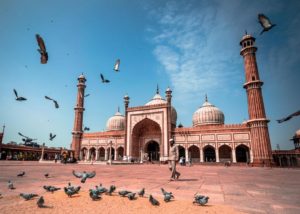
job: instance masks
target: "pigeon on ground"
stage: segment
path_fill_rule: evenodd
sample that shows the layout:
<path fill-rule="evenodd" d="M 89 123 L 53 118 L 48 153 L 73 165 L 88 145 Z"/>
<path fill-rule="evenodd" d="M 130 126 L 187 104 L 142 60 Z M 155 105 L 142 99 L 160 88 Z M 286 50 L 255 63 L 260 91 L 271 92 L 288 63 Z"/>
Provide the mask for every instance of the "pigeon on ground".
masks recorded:
<path fill-rule="evenodd" d="M 153 197 L 150 193 L 149 199 L 150 203 L 155 206 L 158 206 L 160 204 L 159 201 L 158 201 L 154 198 Z"/>
<path fill-rule="evenodd" d="M 90 196 L 92 200 L 100 200 L 101 198 L 100 194 L 101 196 L 101 194 L 96 191 L 92 191 L 90 190 L 89 196 Z"/>
<path fill-rule="evenodd" d="M 15 189 L 15 188 L 12 181 L 10 179 L 8 182 L 8 189 L 12 189 L 11 190 Z"/>
<path fill-rule="evenodd" d="M 196 194 L 194 197 L 193 205 L 194 204 L 196 204 L 194 203 L 201 205 L 201 206 L 205 205 L 208 201 L 209 197 L 201 195 Z"/>
<path fill-rule="evenodd" d="M 44 174 L 45 178 L 49 178 L 49 173 L 45 173 L 47 174 Z"/>
<path fill-rule="evenodd" d="M 18 174 L 17 176 L 19 177 L 23 177 L 25 175 L 25 171 L 23 171 L 23 172 Z"/>
<path fill-rule="evenodd" d="M 68 196 L 69 197 L 70 197 L 75 194 L 79 194 L 78 193 L 81 188 L 80 186 L 77 187 L 73 189 L 73 190 L 66 187 L 64 187 L 64 191 Z"/>
<path fill-rule="evenodd" d="M 135 198 L 136 193 L 128 193 L 127 196 L 129 200 L 133 200 L 137 198 Z"/>
<path fill-rule="evenodd" d="M 75 191 L 75 187 L 71 185 L 71 183 L 69 181 L 67 189 L 72 190 L 70 191 Z"/>
<path fill-rule="evenodd" d="M 40 49 L 37 49 L 41 56 L 41 64 L 46 64 L 48 60 L 48 54 L 46 50 L 45 44 L 42 38 L 39 34 L 36 34 L 36 39 L 38 43 L 38 45 Z"/>
<path fill-rule="evenodd" d="M 172 192 L 166 192 L 162 187 L 161 190 L 163 194 L 163 195 L 168 194 L 172 195 Z"/>
<path fill-rule="evenodd" d="M 45 207 L 44 204 L 45 201 L 44 200 L 43 196 L 42 196 L 38 199 L 37 204 L 39 208 L 41 208 Z"/>
<path fill-rule="evenodd" d="M 175 197 L 171 194 L 164 194 L 164 201 L 166 202 L 168 202 L 173 198 Z"/>
<path fill-rule="evenodd" d="M 120 196 L 121 195 L 123 197 L 124 197 L 128 194 L 132 192 L 125 190 L 123 190 L 118 192 Z"/>
<path fill-rule="evenodd" d="M 145 188 L 141 188 L 143 189 L 139 191 L 138 194 L 140 197 L 143 197 L 145 193 Z"/>
<path fill-rule="evenodd" d="M 55 108 L 59 108 L 58 102 L 55 100 L 47 96 L 45 96 L 45 98 L 54 102 Z"/>
<path fill-rule="evenodd" d="M 297 111 L 284 118 L 277 120 L 278 123 L 281 123 L 289 120 L 293 117 L 296 116 L 300 116 L 300 110 L 298 111 Z"/>
<path fill-rule="evenodd" d="M 61 189 L 62 188 L 58 188 L 53 186 L 43 186 L 43 187 L 47 192 L 51 192 L 52 193 Z"/>
<path fill-rule="evenodd" d="M 16 97 L 16 100 L 19 101 L 23 101 L 28 100 L 24 97 L 19 97 L 17 92 L 14 88 L 13 90 Z"/>
<path fill-rule="evenodd" d="M 100 76 L 103 84 L 104 83 L 109 83 L 111 81 L 109 80 L 104 78 L 103 74 L 100 74 Z"/>
<path fill-rule="evenodd" d="M 117 59 L 114 66 L 114 69 L 117 73 L 119 71 L 120 61 L 120 59 Z"/>
<path fill-rule="evenodd" d="M 85 183 L 86 179 L 89 178 L 93 178 L 96 174 L 96 172 L 94 171 L 90 173 L 87 173 L 85 170 L 83 173 L 75 172 L 73 169 L 73 175 L 78 178 L 82 178 L 81 181 L 81 183 Z"/>
<path fill-rule="evenodd" d="M 38 196 L 39 195 L 35 194 L 29 193 L 31 194 L 20 193 L 20 195 L 23 199 L 27 200 L 26 201 Z"/>
<path fill-rule="evenodd" d="M 49 136 L 49 140 L 51 141 L 57 136 L 54 134 L 50 133 Z"/>
<path fill-rule="evenodd" d="M 102 185 L 101 183 L 99 187 L 97 186 L 96 185 L 96 189 L 99 193 L 103 194 L 101 193 L 104 193 L 108 192 L 108 189 L 102 186 Z"/>
<path fill-rule="evenodd" d="M 116 189 L 117 188 L 113 185 L 111 185 L 107 193 L 108 195 L 112 195 L 112 194 Z"/>
<path fill-rule="evenodd" d="M 261 25 L 263 28 L 263 29 L 260 34 L 260 35 L 267 31 L 268 31 L 275 26 L 276 26 L 276 24 L 272 24 L 269 18 L 263 14 L 258 14 L 258 20 Z"/>

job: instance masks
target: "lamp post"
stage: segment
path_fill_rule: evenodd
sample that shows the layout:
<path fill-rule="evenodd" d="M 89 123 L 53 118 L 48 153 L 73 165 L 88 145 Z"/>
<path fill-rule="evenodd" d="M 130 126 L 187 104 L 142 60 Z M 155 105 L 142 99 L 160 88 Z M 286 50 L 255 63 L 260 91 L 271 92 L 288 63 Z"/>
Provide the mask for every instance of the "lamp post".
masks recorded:
<path fill-rule="evenodd" d="M 109 142 L 110 147 L 109 154 L 109 164 L 112 165 L 112 141 Z"/>
<path fill-rule="evenodd" d="M 43 160 L 44 155 L 44 151 L 45 143 L 43 143 L 42 148 L 42 152 L 41 157 L 39 161 L 42 162 Z"/>

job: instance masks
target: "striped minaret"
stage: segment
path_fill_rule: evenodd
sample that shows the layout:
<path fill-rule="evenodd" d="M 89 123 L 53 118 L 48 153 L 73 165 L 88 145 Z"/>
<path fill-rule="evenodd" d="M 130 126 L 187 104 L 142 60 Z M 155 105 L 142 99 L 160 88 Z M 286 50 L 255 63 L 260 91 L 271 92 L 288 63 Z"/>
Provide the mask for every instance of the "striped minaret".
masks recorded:
<path fill-rule="evenodd" d="M 263 83 L 260 79 L 257 65 L 255 52 L 256 54 L 257 49 L 254 44 L 255 38 L 247 34 L 243 36 L 243 37 L 240 43 L 242 47 L 240 53 L 243 57 L 244 61 L 245 73 L 245 82 L 244 87 L 246 90 L 248 102 L 248 109 L 249 119 L 246 123 L 250 126 L 251 136 L 252 164 L 255 166 L 269 166 L 273 163 L 271 146 L 268 128 L 268 123 L 269 121 L 266 117 L 261 87 Z"/>

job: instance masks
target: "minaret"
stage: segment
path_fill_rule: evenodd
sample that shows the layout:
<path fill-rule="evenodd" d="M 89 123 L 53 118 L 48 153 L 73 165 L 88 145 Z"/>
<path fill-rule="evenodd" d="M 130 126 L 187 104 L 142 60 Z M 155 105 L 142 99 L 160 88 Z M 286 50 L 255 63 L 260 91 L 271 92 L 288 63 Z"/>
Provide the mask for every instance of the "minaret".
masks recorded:
<path fill-rule="evenodd" d="M 78 88 L 76 105 L 74 109 L 75 111 L 75 116 L 74 125 L 72 133 L 73 137 L 72 138 L 72 149 L 74 152 L 74 157 L 78 160 L 80 156 L 81 142 L 81 140 L 83 132 L 82 128 L 83 122 L 83 113 L 85 109 L 84 108 L 84 91 L 86 87 L 85 82 L 87 81 L 82 73 L 78 78 L 78 82 L 77 87 Z"/>
<path fill-rule="evenodd" d="M 168 103 L 167 108 L 167 119 L 168 125 L 167 123 L 168 129 L 167 136 L 168 150 L 167 150 L 168 152 L 170 147 L 169 142 L 169 141 L 172 137 L 172 117 L 171 113 L 172 115 L 172 109 L 171 111 L 172 106 L 171 102 L 172 94 L 172 90 L 168 87 L 165 92 L 166 95 L 167 105 Z M 168 153 L 169 156 L 169 151 Z"/>
<path fill-rule="evenodd" d="M 266 117 L 261 87 L 263 83 L 260 79 L 257 65 L 256 60 L 256 54 L 257 48 L 254 46 L 255 38 L 247 34 L 243 36 L 243 37 L 240 43 L 242 47 L 240 54 L 244 57 L 245 77 L 246 77 L 244 87 L 246 90 L 248 102 L 248 109 L 249 119 L 247 122 L 250 128 L 251 136 L 251 147 L 253 158 L 253 165 L 258 166 L 269 166 L 273 163 L 271 146 L 268 128 L 268 123 L 269 121 Z"/>

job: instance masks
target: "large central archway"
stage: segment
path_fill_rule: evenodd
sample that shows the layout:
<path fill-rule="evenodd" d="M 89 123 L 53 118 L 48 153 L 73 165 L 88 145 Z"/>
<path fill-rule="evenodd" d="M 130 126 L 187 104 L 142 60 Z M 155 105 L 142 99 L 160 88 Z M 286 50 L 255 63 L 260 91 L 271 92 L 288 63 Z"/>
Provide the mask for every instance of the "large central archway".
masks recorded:
<path fill-rule="evenodd" d="M 146 118 L 145 118 L 134 126 L 132 133 L 132 141 L 130 149 L 131 149 L 131 156 L 136 159 L 140 159 L 143 152 L 147 152 L 148 150 L 148 146 L 150 146 L 149 148 L 152 153 L 152 155 L 156 154 L 160 154 L 161 150 L 160 142 L 161 138 L 161 129 L 158 123 L 157 123 L 150 119 Z M 145 140 L 150 138 L 151 139 L 156 139 L 155 141 L 147 142 L 147 146 L 146 144 Z M 152 142 L 154 142 L 157 144 L 148 144 Z M 158 148 L 158 151 L 154 150 Z M 156 141 L 158 140 L 159 142 Z M 158 158 L 159 160 L 159 155 Z"/>
<path fill-rule="evenodd" d="M 160 154 L 160 150 L 159 145 L 156 141 L 151 141 L 147 143 L 146 148 L 146 152 L 148 155 L 150 161 L 159 161 Z"/>

